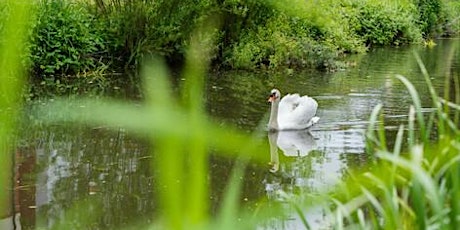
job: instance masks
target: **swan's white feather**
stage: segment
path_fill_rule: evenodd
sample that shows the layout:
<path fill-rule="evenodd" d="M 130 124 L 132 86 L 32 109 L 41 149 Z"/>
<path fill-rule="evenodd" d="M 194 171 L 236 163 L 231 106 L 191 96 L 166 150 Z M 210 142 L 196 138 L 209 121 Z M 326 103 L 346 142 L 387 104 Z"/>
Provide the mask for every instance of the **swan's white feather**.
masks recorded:
<path fill-rule="evenodd" d="M 288 94 L 283 97 L 279 103 L 278 118 L 278 125 L 280 130 L 285 130 L 304 129 L 309 127 L 318 121 L 320 117 L 315 117 L 316 112 L 318 105 L 316 101 L 312 98 L 308 96 L 303 96 L 301 97 L 297 94 Z"/>

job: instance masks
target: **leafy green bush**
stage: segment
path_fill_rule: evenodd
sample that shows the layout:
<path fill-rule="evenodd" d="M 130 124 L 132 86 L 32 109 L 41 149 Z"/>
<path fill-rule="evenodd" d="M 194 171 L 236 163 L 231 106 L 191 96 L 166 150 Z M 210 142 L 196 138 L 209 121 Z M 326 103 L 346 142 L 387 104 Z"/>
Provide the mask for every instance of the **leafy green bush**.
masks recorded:
<path fill-rule="evenodd" d="M 442 1 L 438 0 L 415 0 L 414 3 L 418 10 L 419 14 L 419 18 L 418 22 L 420 25 L 423 33 L 425 37 L 429 36 L 431 34 L 435 35 L 440 33 L 441 29 L 440 22 L 444 16 L 442 10 Z"/>
<path fill-rule="evenodd" d="M 96 24 L 91 15 L 84 8 L 77 4 L 68 3 L 67 1 L 53 0 L 46 0 L 41 2 L 38 7 L 36 20 L 32 34 L 30 48 L 30 59 L 34 73 L 41 76 L 51 76 L 75 74 L 96 69 L 99 64 L 99 58 L 105 45 L 101 33 L 97 29 Z"/>
<path fill-rule="evenodd" d="M 89 3 L 88 8 L 92 9 L 92 12 L 104 26 L 104 32 L 107 36 L 108 49 L 115 63 L 126 68 L 131 67 L 138 67 L 139 62 L 145 54 L 154 54 L 163 56 L 172 61 L 182 60 L 185 48 L 191 33 L 199 22 L 208 15 L 209 9 L 211 5 L 211 1 L 169 1 L 165 0 L 153 1 L 109 0 L 97 0 L 95 4 Z"/>
<path fill-rule="evenodd" d="M 348 11 L 348 19 L 353 31 L 364 40 L 367 45 L 397 45 L 421 41 L 420 31 L 416 23 L 416 15 L 410 4 L 388 4 L 388 2 L 374 1 L 369 1 L 357 0 L 349 3 L 346 7 Z"/>
<path fill-rule="evenodd" d="M 35 3 L 37 13 L 36 20 L 29 20 L 33 25 L 30 48 L 29 62 L 35 75 L 50 77 L 54 80 L 64 75 L 76 75 L 87 72 L 102 73 L 107 70 L 123 72 L 129 69 L 135 69 L 145 54 L 155 54 L 165 57 L 169 63 L 180 64 L 184 61 L 184 49 L 188 46 L 190 35 L 205 19 L 211 16 L 221 19 L 221 27 L 218 31 L 217 42 L 211 49 L 215 51 L 209 57 L 215 65 L 233 68 L 253 69 L 262 66 L 276 68 L 281 66 L 313 68 L 333 68 L 342 54 L 360 52 L 373 45 L 396 45 L 422 41 L 422 36 L 459 33 L 460 27 L 458 16 L 460 5 L 457 1 L 423 0 L 391 0 L 383 2 L 375 0 L 355 0 L 337 1 L 333 0 L 315 1 L 292 0 L 288 1 L 228 0 L 181 1 L 106 0 L 82 1 L 42 0 Z M 8 13 L 8 7 L 0 3 L 1 18 L 5 18 Z M 0 31 L 4 24 L 0 19 Z"/>
<path fill-rule="evenodd" d="M 263 26 L 242 29 L 239 39 L 235 39 L 230 48 L 224 52 L 224 63 L 234 68 L 243 68 L 250 69 L 262 65 L 271 67 L 286 66 L 321 68 L 328 66 L 330 60 L 337 57 L 334 47 L 323 44 L 319 41 L 324 40 L 326 31 L 304 18 L 296 17 L 292 17 L 282 12 L 270 10 L 267 16 L 271 14 L 266 20 Z"/>
<path fill-rule="evenodd" d="M 433 11 L 430 18 L 431 23 L 428 18 L 423 19 L 422 17 L 420 20 L 425 27 L 426 31 L 424 31 L 427 36 L 435 37 L 436 36 L 453 36 L 459 33 L 460 29 L 460 19 L 459 15 L 460 9 L 460 1 L 439 1 L 440 8 L 437 15 Z"/>

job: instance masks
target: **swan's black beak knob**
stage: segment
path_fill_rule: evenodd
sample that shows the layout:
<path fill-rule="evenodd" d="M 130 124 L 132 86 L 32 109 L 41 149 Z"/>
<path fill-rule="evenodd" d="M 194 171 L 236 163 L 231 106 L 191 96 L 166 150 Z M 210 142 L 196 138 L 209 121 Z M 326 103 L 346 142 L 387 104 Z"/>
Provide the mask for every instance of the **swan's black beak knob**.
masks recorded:
<path fill-rule="evenodd" d="M 270 103 L 275 101 L 276 97 L 276 95 L 277 94 L 273 93 L 269 96 L 268 101 L 269 103 L 270 101 Z"/>

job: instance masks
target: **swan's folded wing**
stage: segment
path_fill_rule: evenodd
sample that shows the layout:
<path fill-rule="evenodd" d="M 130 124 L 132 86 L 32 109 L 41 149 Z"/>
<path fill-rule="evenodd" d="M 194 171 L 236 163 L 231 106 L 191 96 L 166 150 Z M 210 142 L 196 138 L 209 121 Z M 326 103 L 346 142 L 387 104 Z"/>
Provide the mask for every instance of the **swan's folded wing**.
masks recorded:
<path fill-rule="evenodd" d="M 315 116 L 318 104 L 315 100 L 307 96 L 300 97 L 297 94 L 285 96 L 280 102 L 279 107 L 278 117 L 278 121 L 280 128 L 289 129 L 298 129 L 307 128 L 310 120 Z"/>
<path fill-rule="evenodd" d="M 288 94 L 282 98 L 279 104 L 279 115 L 284 116 L 289 116 L 289 114 L 293 112 L 299 104 L 300 103 L 300 99 L 301 97 L 297 94 Z"/>

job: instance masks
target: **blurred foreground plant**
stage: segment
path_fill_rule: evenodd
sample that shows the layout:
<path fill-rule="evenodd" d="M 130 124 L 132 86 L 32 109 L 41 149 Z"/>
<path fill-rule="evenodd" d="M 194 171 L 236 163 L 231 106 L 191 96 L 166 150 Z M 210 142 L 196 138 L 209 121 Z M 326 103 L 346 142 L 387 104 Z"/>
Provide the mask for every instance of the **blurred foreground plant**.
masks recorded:
<path fill-rule="evenodd" d="M 367 134 L 368 153 L 375 154 L 376 162 L 369 171 L 364 172 L 352 173 L 347 181 L 338 189 L 323 199 L 334 211 L 330 212 L 330 222 L 338 228 L 381 229 L 458 229 L 460 225 L 460 182 L 458 178 L 460 171 L 460 132 L 458 124 L 458 117 L 460 113 L 458 80 L 453 80 L 456 89 L 454 101 L 449 101 L 447 92 L 443 100 L 434 89 L 429 76 L 419 57 L 416 57 L 427 85 L 433 102 L 433 112 L 428 117 L 423 112 L 419 95 L 412 84 L 404 76 L 396 76 L 406 87 L 414 103 L 409 109 L 408 126 L 400 125 L 393 149 L 388 149 L 381 111 L 382 105 L 376 106 L 370 118 L 371 122 Z M 451 82 L 449 74 L 446 81 L 445 91 L 449 91 Z M 452 61 L 452 51 L 448 60 Z"/>
<path fill-rule="evenodd" d="M 0 217 L 14 215 L 10 211 L 12 199 L 12 182 L 14 181 L 12 175 L 13 170 L 12 166 L 13 152 L 11 135 L 15 130 L 15 122 L 22 104 L 21 102 L 24 80 L 24 72 L 21 63 L 21 55 L 24 51 L 24 46 L 27 40 L 27 20 L 30 15 L 30 4 L 19 1 L 5 1 L 10 8 L 10 12 L 5 20 L 4 27 L 1 34 L 2 42 L 0 46 L 0 67 L 1 71 L 0 76 L 0 164 L 1 168 L 0 173 Z"/>

